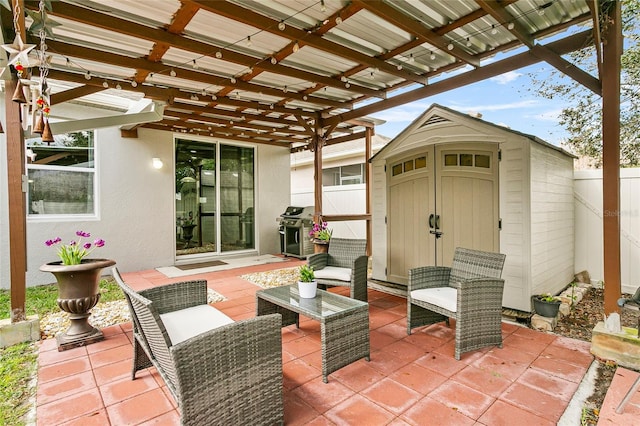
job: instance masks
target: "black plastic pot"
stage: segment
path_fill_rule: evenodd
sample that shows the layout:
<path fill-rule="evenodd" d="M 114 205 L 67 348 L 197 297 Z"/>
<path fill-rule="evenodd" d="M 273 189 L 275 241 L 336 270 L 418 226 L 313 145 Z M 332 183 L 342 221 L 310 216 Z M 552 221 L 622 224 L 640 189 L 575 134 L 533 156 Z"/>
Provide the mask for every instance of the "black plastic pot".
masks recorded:
<path fill-rule="evenodd" d="M 545 317 L 554 318 L 558 315 L 559 307 L 562 301 L 556 300 L 550 302 L 541 300 L 539 296 L 533 296 L 533 303 L 535 312 L 539 315 Z"/>

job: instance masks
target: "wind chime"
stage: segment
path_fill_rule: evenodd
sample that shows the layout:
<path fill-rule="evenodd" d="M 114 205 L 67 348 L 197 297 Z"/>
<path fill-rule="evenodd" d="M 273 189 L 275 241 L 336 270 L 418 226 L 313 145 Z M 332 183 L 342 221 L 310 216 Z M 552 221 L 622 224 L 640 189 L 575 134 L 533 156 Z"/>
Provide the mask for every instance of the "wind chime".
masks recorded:
<path fill-rule="evenodd" d="M 47 10 L 51 11 L 51 0 L 40 0 L 38 12 L 27 11 L 33 22 L 28 30 L 40 37 L 40 42 L 36 50 L 37 60 L 33 61 L 28 55 L 37 46 L 33 44 L 24 44 L 18 23 L 22 13 L 18 3 L 13 10 L 14 26 L 16 35 L 12 44 L 0 46 L 10 54 L 8 65 L 13 65 L 18 77 L 18 81 L 12 100 L 17 103 L 27 105 L 22 111 L 23 117 L 23 123 L 27 124 L 26 117 L 30 117 L 32 133 L 41 135 L 42 141 L 49 144 L 55 141 L 49 124 L 50 104 L 50 89 L 47 83 L 47 78 L 51 56 L 46 54 L 47 47 L 46 42 L 46 35 L 53 37 L 51 26 L 59 25 L 47 17 Z M 33 84 L 30 79 L 30 68 L 35 66 L 39 68 L 40 80 L 38 87 L 30 88 Z"/>

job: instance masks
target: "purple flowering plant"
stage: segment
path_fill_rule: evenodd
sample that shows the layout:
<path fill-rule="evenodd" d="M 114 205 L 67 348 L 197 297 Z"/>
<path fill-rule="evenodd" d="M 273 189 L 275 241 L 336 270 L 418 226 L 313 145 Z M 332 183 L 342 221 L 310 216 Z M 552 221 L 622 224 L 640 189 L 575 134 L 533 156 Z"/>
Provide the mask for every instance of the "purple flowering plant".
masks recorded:
<path fill-rule="evenodd" d="M 82 231 L 77 231 L 76 235 L 79 239 L 70 241 L 69 244 L 59 244 L 63 240 L 59 237 L 45 241 L 47 247 L 57 246 L 57 253 L 62 262 L 63 265 L 76 265 L 81 264 L 82 259 L 86 257 L 97 248 L 105 246 L 105 241 L 102 239 L 96 239 L 92 242 L 83 242 L 83 238 L 90 238 L 92 234 Z"/>
<path fill-rule="evenodd" d="M 314 239 L 324 241 L 329 241 L 332 235 L 332 230 L 328 228 L 328 223 L 323 221 L 319 224 L 314 222 L 309 234 L 312 240 Z"/>

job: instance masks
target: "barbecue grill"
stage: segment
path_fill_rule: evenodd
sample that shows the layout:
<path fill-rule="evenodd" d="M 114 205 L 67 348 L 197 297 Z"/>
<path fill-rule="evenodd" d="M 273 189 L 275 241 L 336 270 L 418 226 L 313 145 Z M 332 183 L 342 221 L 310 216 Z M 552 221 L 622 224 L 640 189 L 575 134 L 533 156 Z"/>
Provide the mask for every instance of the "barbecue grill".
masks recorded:
<path fill-rule="evenodd" d="M 281 245 L 281 252 L 286 256 L 290 256 L 300 258 L 304 258 L 313 253 L 313 245 L 309 237 L 309 233 L 312 229 L 314 208 L 313 206 L 302 207 L 288 206 L 283 214 L 281 214 L 279 220 L 280 224 L 279 229 Z"/>

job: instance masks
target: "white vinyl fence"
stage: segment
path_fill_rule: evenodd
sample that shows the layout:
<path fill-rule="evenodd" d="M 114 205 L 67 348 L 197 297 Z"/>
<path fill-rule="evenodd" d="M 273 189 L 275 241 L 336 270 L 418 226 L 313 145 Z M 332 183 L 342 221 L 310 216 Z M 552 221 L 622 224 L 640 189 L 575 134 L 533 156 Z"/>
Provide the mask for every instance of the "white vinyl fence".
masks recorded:
<path fill-rule="evenodd" d="M 597 170 L 574 171 L 575 229 L 575 266 L 576 272 L 587 270 L 593 280 L 603 280 L 603 226 L 602 221 L 604 213 L 602 206 L 602 170 Z M 620 214 L 621 238 L 621 280 L 623 292 L 632 293 L 640 286 L 640 169 L 620 169 L 620 212 L 607 212 L 607 214 Z"/>

